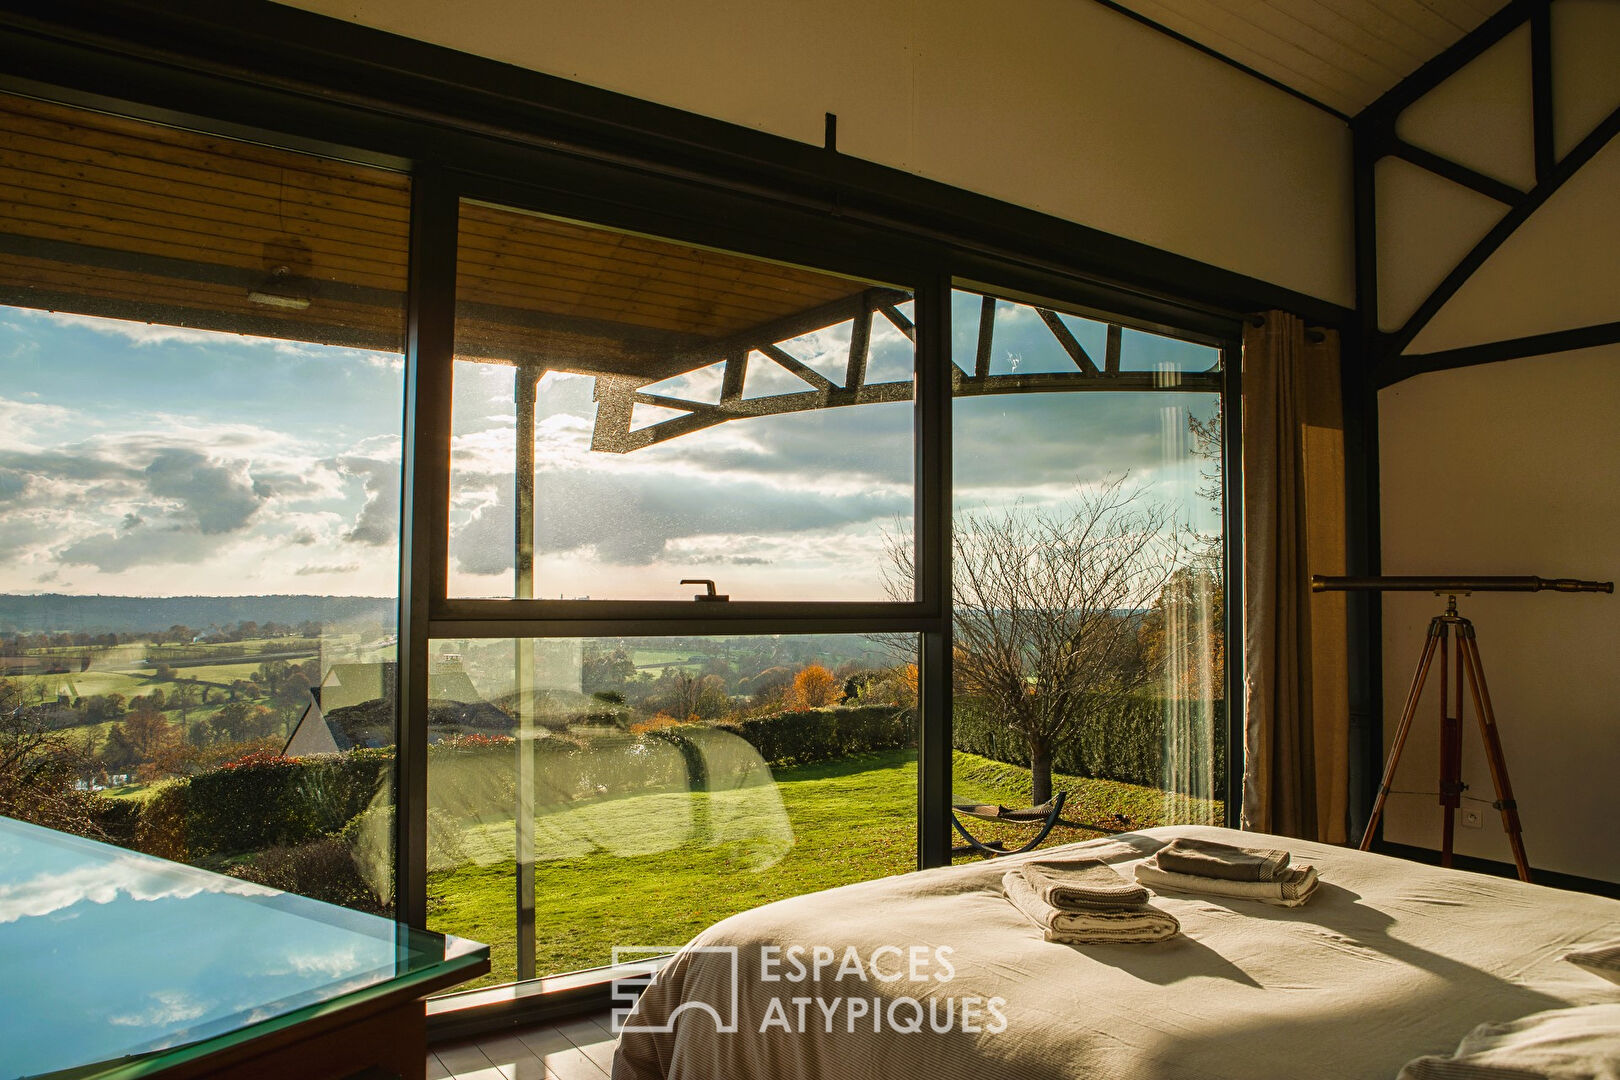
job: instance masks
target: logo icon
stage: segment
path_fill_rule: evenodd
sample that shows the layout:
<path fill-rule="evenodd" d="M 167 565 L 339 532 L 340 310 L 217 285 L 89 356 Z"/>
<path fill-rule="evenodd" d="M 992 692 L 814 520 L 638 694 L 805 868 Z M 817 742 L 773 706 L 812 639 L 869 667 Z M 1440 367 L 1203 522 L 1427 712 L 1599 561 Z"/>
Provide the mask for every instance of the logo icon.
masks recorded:
<path fill-rule="evenodd" d="M 612 959 L 614 967 L 623 973 L 613 979 L 611 1026 L 613 1033 L 673 1033 L 677 1018 L 684 1012 L 706 1012 L 712 1017 L 717 1033 L 730 1034 L 738 1032 L 739 982 L 740 967 L 737 946 L 698 946 L 690 945 L 683 948 L 667 946 L 613 946 Z M 724 986 L 714 986 L 707 996 L 724 999 L 712 1001 L 702 996 L 689 995 L 658 1024 L 626 1023 L 637 1001 L 669 956 L 677 951 L 714 957 L 720 962 L 704 964 L 705 973 L 720 972 Z"/>

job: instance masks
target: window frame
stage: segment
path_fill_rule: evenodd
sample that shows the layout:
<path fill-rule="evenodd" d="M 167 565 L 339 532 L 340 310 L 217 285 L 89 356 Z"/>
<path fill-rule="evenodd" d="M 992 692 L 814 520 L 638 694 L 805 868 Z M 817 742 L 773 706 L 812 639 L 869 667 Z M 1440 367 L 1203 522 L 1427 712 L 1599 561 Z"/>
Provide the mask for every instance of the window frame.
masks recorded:
<path fill-rule="evenodd" d="M 950 533 L 950 293 L 956 286 L 1107 317 L 1110 321 L 1221 348 L 1225 426 L 1229 822 L 1237 819 L 1242 770 L 1240 343 L 1243 312 L 1284 306 L 1325 324 L 1350 327 L 1349 310 L 1175 255 L 820 149 L 574 84 L 267 4 L 223 15 L 167 14 L 115 3 L 38 4 L 0 14 L 0 40 L 16 63 L 0 82 L 10 92 L 407 172 L 412 178 L 400 560 L 395 915 L 403 925 L 426 925 L 427 643 L 435 637 L 580 637 L 622 634 L 865 633 L 896 630 L 920 635 L 918 866 L 949 863 L 951 634 L 948 600 Z M 472 198 L 881 281 L 906 281 L 915 290 L 917 337 L 914 448 L 918 597 L 908 603 L 735 603 L 723 612 L 679 602 L 464 600 L 447 597 L 449 405 L 454 351 L 456 223 L 461 198 Z M 476 1017 L 437 1009 L 434 1031 L 460 1030 L 606 1003 L 606 984 L 570 976 L 495 994 L 484 991 Z M 337 45 L 308 30 L 330 30 Z"/>

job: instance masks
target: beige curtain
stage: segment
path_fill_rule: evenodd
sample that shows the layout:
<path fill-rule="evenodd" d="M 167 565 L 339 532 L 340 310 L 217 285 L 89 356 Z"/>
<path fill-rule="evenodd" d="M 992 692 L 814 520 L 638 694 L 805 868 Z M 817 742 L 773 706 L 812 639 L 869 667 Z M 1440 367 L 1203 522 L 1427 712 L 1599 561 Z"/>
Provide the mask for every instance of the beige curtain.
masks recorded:
<path fill-rule="evenodd" d="M 1338 338 L 1333 331 L 1308 330 L 1300 318 L 1273 311 L 1245 332 L 1242 366 L 1244 554 L 1245 772 L 1242 821 L 1245 828 L 1332 842 L 1345 842 L 1348 777 L 1348 688 L 1344 594 L 1310 592 L 1309 575 L 1345 573 L 1344 460 Z"/>

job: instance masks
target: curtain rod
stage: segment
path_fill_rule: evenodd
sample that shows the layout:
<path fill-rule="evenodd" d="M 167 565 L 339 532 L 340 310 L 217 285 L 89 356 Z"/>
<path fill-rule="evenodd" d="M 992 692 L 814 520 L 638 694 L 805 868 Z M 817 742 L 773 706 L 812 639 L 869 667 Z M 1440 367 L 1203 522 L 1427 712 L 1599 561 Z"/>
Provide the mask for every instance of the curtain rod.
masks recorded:
<path fill-rule="evenodd" d="M 1326 338 L 1326 329 L 1321 327 L 1314 327 L 1307 325 L 1305 336 L 1306 340 L 1311 343 L 1322 343 Z M 1244 316 L 1243 320 L 1247 325 L 1257 328 L 1266 326 L 1266 316 L 1262 313 L 1255 313 Z"/>

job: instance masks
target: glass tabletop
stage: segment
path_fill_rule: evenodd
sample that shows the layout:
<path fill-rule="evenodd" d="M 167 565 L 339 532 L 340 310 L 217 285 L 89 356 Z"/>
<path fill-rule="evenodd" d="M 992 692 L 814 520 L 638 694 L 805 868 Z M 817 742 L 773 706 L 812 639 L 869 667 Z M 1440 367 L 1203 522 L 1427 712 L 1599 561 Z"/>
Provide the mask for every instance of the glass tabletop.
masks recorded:
<path fill-rule="evenodd" d="M 63 1072 L 74 1077 L 130 1077 L 146 1075 L 182 1048 L 212 1039 L 220 1045 L 252 1037 L 306 1010 L 364 998 L 485 962 L 489 949 L 473 941 L 405 928 L 392 921 L 7 818 L 0 818 L 0 1080 Z"/>

